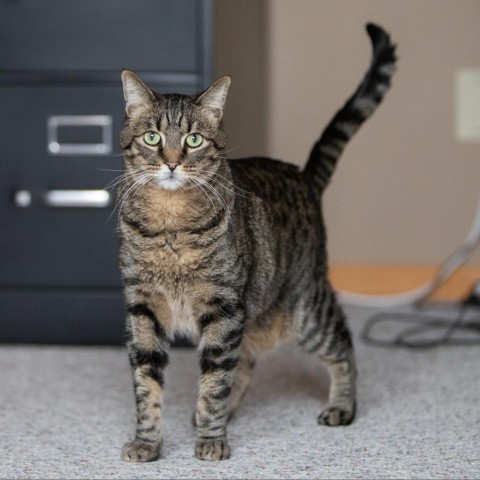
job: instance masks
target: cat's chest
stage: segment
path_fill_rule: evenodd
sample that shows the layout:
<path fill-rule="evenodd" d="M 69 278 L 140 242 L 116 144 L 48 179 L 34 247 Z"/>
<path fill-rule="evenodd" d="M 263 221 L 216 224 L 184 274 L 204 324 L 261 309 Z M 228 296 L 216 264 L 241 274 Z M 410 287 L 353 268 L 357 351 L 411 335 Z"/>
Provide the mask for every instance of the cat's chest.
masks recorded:
<path fill-rule="evenodd" d="M 168 279 L 177 281 L 181 278 L 191 278 L 204 264 L 208 262 L 209 251 L 196 244 L 194 240 L 187 234 L 176 233 L 175 232 L 162 234 L 155 238 L 142 242 L 144 246 L 137 249 L 136 255 L 139 259 L 143 269 L 148 270 L 163 279 Z"/>
<path fill-rule="evenodd" d="M 161 285 L 175 291 L 186 286 L 190 286 L 199 278 L 208 277 L 212 258 L 226 250 L 226 225 L 224 221 L 216 222 L 218 211 L 206 208 L 190 199 L 172 201 L 169 197 L 152 196 L 144 199 L 137 210 L 131 210 L 122 217 L 123 244 L 129 260 L 127 263 L 135 270 L 134 276 L 151 285 Z"/>

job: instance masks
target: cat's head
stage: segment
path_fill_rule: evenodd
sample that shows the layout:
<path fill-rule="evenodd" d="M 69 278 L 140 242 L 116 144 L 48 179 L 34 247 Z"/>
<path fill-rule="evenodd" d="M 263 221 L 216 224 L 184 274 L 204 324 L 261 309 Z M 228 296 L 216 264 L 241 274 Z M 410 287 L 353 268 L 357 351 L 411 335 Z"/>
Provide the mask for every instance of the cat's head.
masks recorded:
<path fill-rule="evenodd" d="M 223 129 L 222 120 L 224 107 L 230 82 L 230 76 L 222 77 L 201 94 L 192 97 L 183 95 L 171 94 L 160 95 L 150 90 L 140 78 L 131 71 L 123 70 L 122 77 L 126 114 L 125 124 L 120 137 L 121 146 L 124 151 L 126 170 L 142 178 L 142 183 L 152 182 L 165 190 L 189 189 L 211 177 L 218 168 L 218 158 L 226 145 L 226 137 Z"/>

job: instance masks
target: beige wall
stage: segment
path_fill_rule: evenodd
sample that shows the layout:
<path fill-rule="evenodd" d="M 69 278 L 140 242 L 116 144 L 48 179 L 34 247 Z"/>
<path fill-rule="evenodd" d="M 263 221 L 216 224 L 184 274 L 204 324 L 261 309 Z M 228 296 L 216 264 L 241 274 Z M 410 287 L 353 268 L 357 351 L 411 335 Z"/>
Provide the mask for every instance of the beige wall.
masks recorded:
<path fill-rule="evenodd" d="M 330 256 L 333 262 L 402 262 L 437 263 L 464 240 L 475 214 L 480 194 L 480 144 L 459 144 L 454 137 L 454 75 L 457 69 L 464 67 L 480 68 L 480 0 L 217 0 L 217 74 L 231 73 L 233 78 L 226 119 L 232 156 L 263 154 L 304 165 L 312 144 L 331 117 L 357 85 L 370 60 L 370 45 L 363 27 L 368 20 L 385 26 L 398 46 L 399 63 L 392 89 L 377 112 L 361 130 L 344 153 L 334 179 L 325 196 L 325 211 L 329 234 Z M 480 263 L 479 248 L 470 263 Z"/>
<path fill-rule="evenodd" d="M 267 50 L 268 34 L 266 30 L 268 25 L 267 12 L 268 2 L 260 0 L 216 0 L 216 39 L 215 46 L 216 68 L 216 78 L 229 73 L 232 77 L 232 85 L 230 89 L 224 120 L 229 140 L 228 146 L 230 158 L 267 154 L 267 145 L 270 135 L 270 123 L 267 119 L 269 112 L 268 103 L 270 99 L 269 72 L 269 60 Z"/>

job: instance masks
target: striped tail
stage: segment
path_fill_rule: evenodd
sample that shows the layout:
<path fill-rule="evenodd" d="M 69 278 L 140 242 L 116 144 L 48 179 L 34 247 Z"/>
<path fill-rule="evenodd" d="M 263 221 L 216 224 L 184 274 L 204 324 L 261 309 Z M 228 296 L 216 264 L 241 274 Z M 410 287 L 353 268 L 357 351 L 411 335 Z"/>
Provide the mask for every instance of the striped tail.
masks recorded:
<path fill-rule="evenodd" d="M 366 28 L 372 43 L 373 51 L 373 56 L 370 67 L 360 85 L 343 107 L 339 110 L 323 132 L 320 138 L 313 148 L 306 166 L 303 172 L 314 187 L 314 191 L 321 193 L 329 182 L 339 158 L 347 143 L 357 131 L 364 121 L 368 119 L 381 102 L 390 85 L 390 80 L 395 71 L 395 46 L 391 43 L 389 35 L 379 26 L 369 23 Z"/>

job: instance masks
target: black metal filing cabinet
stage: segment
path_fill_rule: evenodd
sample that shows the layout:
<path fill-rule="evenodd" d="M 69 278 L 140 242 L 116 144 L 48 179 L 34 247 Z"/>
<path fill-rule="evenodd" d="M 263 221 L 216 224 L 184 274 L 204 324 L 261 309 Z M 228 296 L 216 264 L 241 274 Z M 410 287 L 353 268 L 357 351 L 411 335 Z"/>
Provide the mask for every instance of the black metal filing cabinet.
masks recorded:
<path fill-rule="evenodd" d="M 192 94 L 206 88 L 211 81 L 212 23 L 212 5 L 210 0 L 0 0 L 0 343 L 120 344 L 124 342 L 124 311 L 118 266 L 117 216 L 114 210 L 114 193 L 105 187 L 121 174 L 122 164 L 118 139 L 124 117 L 124 104 L 120 78 L 122 67 L 135 71 L 156 91 Z"/>

